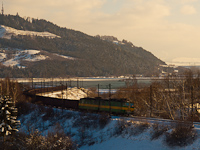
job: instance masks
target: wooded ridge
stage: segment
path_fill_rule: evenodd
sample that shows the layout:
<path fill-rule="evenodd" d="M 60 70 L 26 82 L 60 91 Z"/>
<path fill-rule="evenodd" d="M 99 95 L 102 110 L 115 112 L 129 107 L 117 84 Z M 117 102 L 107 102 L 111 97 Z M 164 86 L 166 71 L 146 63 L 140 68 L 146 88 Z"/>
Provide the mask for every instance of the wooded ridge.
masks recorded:
<path fill-rule="evenodd" d="M 60 27 L 48 21 L 42 19 L 24 18 L 17 15 L 0 15 L 0 25 L 11 27 L 18 30 L 30 31 L 45 32 L 53 33 L 59 37 L 52 38 L 38 36 L 24 35 L 11 36 L 12 39 L 0 38 L 0 46 L 1 50 L 7 49 L 9 52 L 14 54 L 13 50 L 39 50 L 50 54 L 54 53 L 65 56 L 68 56 L 77 59 L 71 59 L 49 58 L 35 62 L 21 61 L 21 65 L 26 66 L 23 69 L 18 66 L 8 67 L 4 66 L 2 60 L 0 67 L 0 77 L 53 77 L 80 76 L 102 76 L 136 74 L 141 74 L 149 76 L 158 74 L 158 65 L 166 63 L 160 60 L 151 53 L 143 49 L 144 48 L 134 46 L 131 42 L 127 42 L 126 40 L 120 41 L 116 38 L 111 39 L 105 36 L 104 37 L 98 36 L 93 37 L 79 31 Z"/>

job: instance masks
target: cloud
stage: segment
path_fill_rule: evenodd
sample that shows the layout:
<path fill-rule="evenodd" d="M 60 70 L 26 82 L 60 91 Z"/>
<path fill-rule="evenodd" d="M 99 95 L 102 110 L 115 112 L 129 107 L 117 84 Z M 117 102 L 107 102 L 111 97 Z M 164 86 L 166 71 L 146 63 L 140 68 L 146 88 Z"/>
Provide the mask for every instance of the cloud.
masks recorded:
<path fill-rule="evenodd" d="M 153 26 L 155 25 L 161 20 L 165 17 L 170 15 L 170 11 L 169 7 L 165 6 L 165 5 L 154 0 L 145 1 L 143 0 L 139 0 L 135 1 L 125 0 L 124 3 L 124 4 L 119 10 L 119 11 L 113 14 L 100 13 L 94 15 L 97 15 L 91 19 L 93 19 L 92 22 L 99 23 L 105 26 L 106 27 L 113 26 L 116 28 L 121 28 L 136 27 L 140 28 L 145 26 L 145 27 L 149 26 Z"/>
<path fill-rule="evenodd" d="M 15 14 L 18 13 L 23 16 L 28 16 L 37 18 L 38 17 L 43 19 L 47 19 L 56 23 L 63 26 L 67 24 L 70 25 L 76 24 L 75 27 L 79 24 L 85 25 L 98 23 L 103 24 L 105 23 L 109 25 L 113 25 L 113 24 L 118 26 L 122 25 L 122 22 L 129 24 L 132 22 L 142 23 L 146 22 L 147 23 L 153 23 L 157 20 L 169 15 L 169 9 L 163 4 L 163 0 L 124 0 L 123 4 L 118 11 L 113 14 L 106 13 L 101 9 L 103 5 L 108 4 L 113 4 L 111 3 L 106 3 L 110 0 L 64 0 L 66 1 L 60 0 L 33 0 L 35 1 L 29 0 L 8 0 L 5 2 L 9 5 L 7 8 L 7 13 Z M 119 0 L 111 0 L 115 3 L 119 2 Z M 113 7 L 112 6 L 107 7 Z"/>
<path fill-rule="evenodd" d="M 180 12 L 185 15 L 191 15 L 196 13 L 196 10 L 193 6 L 189 5 L 185 5 L 181 8 Z"/>
<path fill-rule="evenodd" d="M 189 3 L 197 2 L 199 0 L 177 0 L 182 3 L 182 4 Z M 175 0 L 173 0 L 173 1 L 174 1 Z"/>
<path fill-rule="evenodd" d="M 106 1 L 107 0 L 63 0 L 41 0 L 33 0 L 35 1 L 29 0 L 7 0 L 5 3 L 6 10 L 5 13 L 15 14 L 18 12 L 20 16 L 28 16 L 41 19 L 45 19 L 53 22 L 59 25 L 64 26 L 69 26 L 73 24 L 80 24 L 88 22 L 93 15 L 93 11 L 95 11 L 99 9 Z"/>

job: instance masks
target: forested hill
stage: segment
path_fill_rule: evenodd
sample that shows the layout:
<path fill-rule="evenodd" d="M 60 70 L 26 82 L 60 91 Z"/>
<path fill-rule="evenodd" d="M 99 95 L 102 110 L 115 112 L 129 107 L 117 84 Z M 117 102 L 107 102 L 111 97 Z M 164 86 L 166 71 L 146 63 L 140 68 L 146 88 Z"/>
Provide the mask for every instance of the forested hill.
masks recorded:
<path fill-rule="evenodd" d="M 65 28 L 62 28 L 48 21 L 30 18 L 21 18 L 20 16 L 6 15 L 0 15 L 0 24 L 9 27 L 19 30 L 43 32 L 51 32 L 59 37 L 52 38 L 29 35 L 12 35 L 10 39 L 1 37 L 0 40 L 0 45 L 1 51 L 6 49 L 10 51 L 4 53 L 9 53 L 9 58 L 5 58 L 1 61 L 0 70 L 0 77 L 4 76 L 15 77 L 53 77 L 76 76 L 105 76 L 116 75 L 139 74 L 150 75 L 158 73 L 158 64 L 164 64 L 164 62 L 155 57 L 153 54 L 140 47 L 135 47 L 132 43 L 125 40 L 119 41 L 115 38 L 111 39 L 107 37 L 95 36 L 97 37 L 90 36 L 81 32 Z M 47 55 L 46 59 L 38 61 L 30 62 L 26 60 L 21 60 L 20 65 L 25 67 L 14 66 L 10 67 L 4 65 L 6 60 L 10 59 L 14 54 L 16 49 L 19 50 L 40 50 L 40 53 Z M 61 59 L 51 55 L 54 53 L 70 58 L 75 58 L 73 59 Z"/>

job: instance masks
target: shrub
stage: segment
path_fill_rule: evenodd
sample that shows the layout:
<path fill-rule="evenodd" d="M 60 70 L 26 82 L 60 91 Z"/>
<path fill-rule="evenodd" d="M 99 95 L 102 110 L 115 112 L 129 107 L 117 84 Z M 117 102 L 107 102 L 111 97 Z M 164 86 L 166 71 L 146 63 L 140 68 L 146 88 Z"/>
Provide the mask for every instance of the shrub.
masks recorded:
<path fill-rule="evenodd" d="M 41 149 L 45 149 L 47 144 L 45 140 L 45 137 L 41 136 L 40 132 L 37 130 L 36 130 L 30 134 L 26 139 L 26 148 L 31 150 L 36 149 L 36 150 Z"/>
<path fill-rule="evenodd" d="M 52 107 L 47 107 L 45 113 L 46 114 L 42 117 L 43 121 L 50 120 L 52 119 L 50 118 L 53 118 L 55 114 L 55 113 Z"/>
<path fill-rule="evenodd" d="M 140 134 L 143 133 L 147 128 L 148 130 L 149 125 L 150 126 L 148 122 L 143 122 L 139 124 L 136 124 L 134 128 L 133 127 L 133 131 L 132 129 L 130 134 L 132 135 L 136 135 L 135 136 Z"/>
<path fill-rule="evenodd" d="M 3 138 L 0 138 L 0 149 L 7 150 L 21 150 L 25 149 L 25 141 L 27 136 L 28 135 L 23 132 L 17 132 L 17 133 L 11 136 L 8 136 L 7 140 L 4 142 L 3 143 Z"/>
<path fill-rule="evenodd" d="M 170 146 L 179 146 L 181 147 L 186 146 L 193 143 L 196 139 L 197 137 L 197 133 L 195 129 L 193 128 L 193 124 L 185 122 L 178 122 L 175 127 L 172 131 L 171 133 L 166 134 L 166 139 L 165 139 L 167 144 Z"/>
<path fill-rule="evenodd" d="M 55 130 L 54 128 L 52 132 L 49 132 L 47 136 L 42 136 L 40 132 L 37 130 L 31 132 L 30 135 L 27 134 L 23 132 L 19 132 L 12 136 L 8 136 L 10 137 L 4 142 L 3 143 L 3 138 L 0 138 L 0 149 L 7 150 L 48 150 L 46 149 L 55 150 L 62 150 L 60 149 L 67 150 L 76 150 L 77 148 L 76 144 L 72 141 L 70 137 L 66 135 L 65 134 L 61 128 L 61 130 L 57 128 L 60 128 L 59 125 L 56 125 Z"/>
<path fill-rule="evenodd" d="M 128 126 L 128 123 L 123 119 L 119 120 L 118 120 L 116 125 L 115 126 L 115 127 L 113 135 L 116 136 L 122 135 L 123 131 L 125 131 Z"/>
<path fill-rule="evenodd" d="M 54 128 L 52 132 L 48 132 L 48 134 L 46 138 L 47 144 L 46 148 L 53 150 L 65 149 L 70 150 L 75 150 L 77 147 L 75 143 L 71 140 L 69 136 L 68 136 L 64 133 L 64 129 L 61 127 L 59 123 L 57 123 Z"/>
<path fill-rule="evenodd" d="M 168 126 L 164 125 L 160 125 L 156 123 L 153 125 L 153 131 L 151 136 L 151 140 L 153 140 L 157 139 L 162 135 L 168 130 Z"/>
<path fill-rule="evenodd" d="M 99 119 L 99 125 L 101 129 L 105 127 L 110 121 L 110 119 L 109 115 L 105 114 L 100 114 Z"/>
<path fill-rule="evenodd" d="M 28 102 L 21 101 L 21 102 L 16 103 L 16 107 L 18 108 L 18 114 L 19 116 L 23 114 L 24 115 L 28 114 L 36 109 L 38 107 L 35 105 L 31 104 Z"/>
<path fill-rule="evenodd" d="M 62 116 L 66 119 L 71 119 L 74 115 L 74 113 L 72 112 L 68 112 L 66 113 Z"/>
<path fill-rule="evenodd" d="M 74 122 L 73 123 L 73 127 L 83 127 L 87 129 L 92 128 L 90 129 L 95 128 L 97 128 L 98 127 L 99 119 L 97 114 L 81 113 L 80 116 L 78 116 L 76 117 Z"/>
<path fill-rule="evenodd" d="M 79 147 L 80 147 L 88 143 L 88 141 L 89 135 L 88 130 L 86 130 L 83 126 L 79 128 L 78 130 L 78 134 L 77 134 L 79 139 L 78 142 L 79 140 L 78 144 L 79 142 Z"/>

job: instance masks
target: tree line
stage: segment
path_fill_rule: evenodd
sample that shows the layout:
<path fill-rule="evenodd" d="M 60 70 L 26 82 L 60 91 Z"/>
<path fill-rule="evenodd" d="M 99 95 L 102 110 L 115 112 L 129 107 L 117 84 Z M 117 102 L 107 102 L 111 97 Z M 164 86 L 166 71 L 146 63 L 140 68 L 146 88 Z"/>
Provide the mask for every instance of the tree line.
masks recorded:
<path fill-rule="evenodd" d="M 135 112 L 134 110 L 135 116 L 155 117 L 176 120 L 199 121 L 200 114 L 198 110 L 200 101 L 200 72 L 192 72 L 191 70 L 187 70 L 182 78 L 177 78 L 172 76 L 168 76 L 163 80 L 159 80 L 152 82 L 149 86 L 145 86 L 141 87 L 135 78 L 128 87 L 124 88 L 120 88 L 114 96 L 118 98 L 126 98 L 134 103 Z"/>

